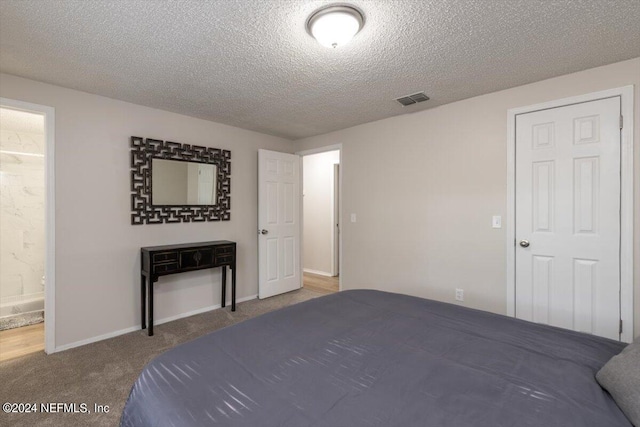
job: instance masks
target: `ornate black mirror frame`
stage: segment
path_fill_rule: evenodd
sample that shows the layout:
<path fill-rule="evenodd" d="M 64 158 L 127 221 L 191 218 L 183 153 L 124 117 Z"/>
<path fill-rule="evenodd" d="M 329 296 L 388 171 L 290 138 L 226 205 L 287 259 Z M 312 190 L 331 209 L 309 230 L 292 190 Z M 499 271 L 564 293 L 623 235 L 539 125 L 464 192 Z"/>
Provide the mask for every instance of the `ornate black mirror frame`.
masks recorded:
<path fill-rule="evenodd" d="M 231 152 L 227 150 L 131 136 L 131 225 L 187 222 L 222 221 L 230 220 L 230 198 Z M 192 206 L 187 205 L 171 206 L 155 206 L 151 204 L 152 186 L 152 158 L 188 161 L 217 165 L 216 205 Z"/>

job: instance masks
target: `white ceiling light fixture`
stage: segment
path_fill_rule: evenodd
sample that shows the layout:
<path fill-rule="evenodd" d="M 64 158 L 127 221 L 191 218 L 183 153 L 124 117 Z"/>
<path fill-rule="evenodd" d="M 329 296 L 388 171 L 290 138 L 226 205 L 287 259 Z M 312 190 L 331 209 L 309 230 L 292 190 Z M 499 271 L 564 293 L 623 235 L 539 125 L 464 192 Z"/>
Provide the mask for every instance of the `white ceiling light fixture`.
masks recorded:
<path fill-rule="evenodd" d="M 314 12 L 309 18 L 307 22 L 307 31 L 322 45 L 329 48 L 335 48 L 346 44 L 361 30 L 364 24 L 364 18 L 362 13 L 354 7 L 346 5 L 332 5 Z"/>

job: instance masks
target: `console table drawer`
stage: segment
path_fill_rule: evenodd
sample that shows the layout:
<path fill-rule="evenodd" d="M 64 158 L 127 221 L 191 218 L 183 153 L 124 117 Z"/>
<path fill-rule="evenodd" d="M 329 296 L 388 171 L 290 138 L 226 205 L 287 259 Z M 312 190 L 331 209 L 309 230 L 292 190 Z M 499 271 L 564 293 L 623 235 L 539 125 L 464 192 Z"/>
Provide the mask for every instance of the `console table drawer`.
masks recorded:
<path fill-rule="evenodd" d="M 181 268 L 201 268 L 213 265 L 213 248 L 205 248 L 201 249 L 186 250 L 180 251 L 180 264 Z"/>
<path fill-rule="evenodd" d="M 233 245 L 230 245 L 226 246 L 221 246 L 215 247 L 215 252 L 216 256 L 224 254 L 232 254 L 234 250 L 234 246 Z"/>
<path fill-rule="evenodd" d="M 153 267 L 153 273 L 156 274 L 160 274 L 167 273 L 180 270 L 177 262 L 171 262 L 169 263 L 155 264 Z"/>
<path fill-rule="evenodd" d="M 167 262 L 172 261 L 177 262 L 178 260 L 178 253 L 175 251 L 170 251 L 166 252 L 152 253 L 153 261 L 155 263 Z"/>
<path fill-rule="evenodd" d="M 216 265 L 223 265 L 230 264 L 232 263 L 234 259 L 234 255 L 232 254 L 224 254 L 220 255 L 216 255 L 215 261 Z"/>

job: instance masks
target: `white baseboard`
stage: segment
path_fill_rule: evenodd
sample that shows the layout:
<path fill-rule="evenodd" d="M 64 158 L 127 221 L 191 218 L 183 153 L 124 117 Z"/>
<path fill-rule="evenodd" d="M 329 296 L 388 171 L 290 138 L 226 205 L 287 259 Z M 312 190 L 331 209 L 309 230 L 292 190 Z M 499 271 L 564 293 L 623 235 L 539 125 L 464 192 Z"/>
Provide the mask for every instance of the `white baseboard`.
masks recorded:
<path fill-rule="evenodd" d="M 303 270 L 304 272 L 313 274 L 325 276 L 329 277 L 333 277 L 333 274 L 327 272 L 315 270 L 304 268 Z"/>
<path fill-rule="evenodd" d="M 62 351 L 112 338 L 129 333 L 140 330 L 141 325 L 138 325 L 90 338 L 74 342 L 56 347 L 53 353 Z M 171 316 L 160 319 L 154 319 L 154 326 L 199 314 L 221 308 L 221 304 L 214 305 Z M 255 299 L 257 298 L 257 294 L 237 299 L 235 303 L 239 303 Z M 227 306 L 231 306 L 231 301 L 226 301 Z"/>
<path fill-rule="evenodd" d="M 63 345 L 59 346 L 56 346 L 54 352 L 48 354 L 55 353 L 73 348 L 78 347 L 100 341 L 115 337 L 121 335 L 136 331 L 140 329 L 140 325 L 134 326 L 124 329 L 97 336 Z"/>

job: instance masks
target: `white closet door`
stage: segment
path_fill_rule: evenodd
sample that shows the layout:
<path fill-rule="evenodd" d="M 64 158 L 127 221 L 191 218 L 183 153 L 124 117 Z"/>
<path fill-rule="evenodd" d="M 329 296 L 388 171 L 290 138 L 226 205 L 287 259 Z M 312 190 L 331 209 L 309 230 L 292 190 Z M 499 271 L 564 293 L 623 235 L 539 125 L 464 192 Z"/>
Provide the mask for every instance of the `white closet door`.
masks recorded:
<path fill-rule="evenodd" d="M 516 317 L 523 319 L 589 333 L 618 340 L 620 315 L 620 96 L 605 99 L 518 115 L 516 119 Z"/>

